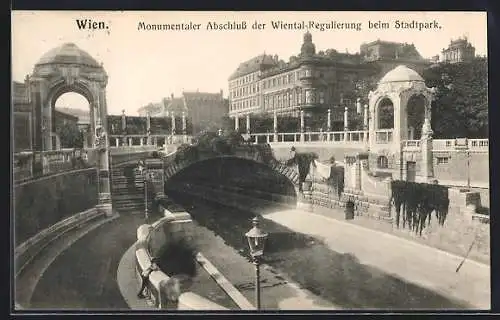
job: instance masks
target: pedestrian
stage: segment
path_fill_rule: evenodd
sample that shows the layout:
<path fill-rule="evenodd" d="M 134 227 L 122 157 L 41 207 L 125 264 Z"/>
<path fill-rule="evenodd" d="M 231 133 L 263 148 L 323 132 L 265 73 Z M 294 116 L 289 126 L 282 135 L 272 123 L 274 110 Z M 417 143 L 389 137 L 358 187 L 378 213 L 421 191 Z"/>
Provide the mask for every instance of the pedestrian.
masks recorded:
<path fill-rule="evenodd" d="M 143 292 L 146 288 L 147 282 L 151 273 L 154 271 L 160 270 L 157 263 L 159 258 L 154 257 L 151 259 L 151 263 L 149 267 L 144 270 L 141 274 L 141 287 L 139 292 L 137 295 L 138 298 L 145 298 L 145 296 Z"/>
<path fill-rule="evenodd" d="M 139 160 L 138 163 L 137 168 L 141 175 L 143 174 L 144 168 L 145 167 L 144 164 L 143 160 Z"/>

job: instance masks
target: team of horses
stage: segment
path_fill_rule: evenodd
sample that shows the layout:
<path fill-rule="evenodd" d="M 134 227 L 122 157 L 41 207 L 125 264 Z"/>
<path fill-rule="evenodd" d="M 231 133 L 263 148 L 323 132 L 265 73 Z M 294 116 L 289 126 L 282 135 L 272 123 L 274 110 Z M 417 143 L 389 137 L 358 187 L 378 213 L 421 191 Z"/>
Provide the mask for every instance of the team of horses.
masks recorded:
<path fill-rule="evenodd" d="M 392 188 L 392 193 L 390 202 L 395 209 L 395 224 L 398 229 L 402 220 L 402 228 L 408 228 L 421 236 L 425 227 L 431 223 L 432 214 L 434 211 L 438 223 L 441 227 L 444 225 L 448 211 L 449 204 L 448 191 L 446 187 L 438 185 L 430 184 L 401 181 L 393 181 L 391 186 Z"/>

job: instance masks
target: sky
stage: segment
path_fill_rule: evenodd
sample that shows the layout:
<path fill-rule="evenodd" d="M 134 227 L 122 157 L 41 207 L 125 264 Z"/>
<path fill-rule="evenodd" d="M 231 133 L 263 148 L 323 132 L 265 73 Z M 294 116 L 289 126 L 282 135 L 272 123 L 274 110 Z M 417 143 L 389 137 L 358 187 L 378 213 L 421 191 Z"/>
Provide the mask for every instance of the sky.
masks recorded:
<path fill-rule="evenodd" d="M 273 30 L 270 21 L 330 23 L 361 23 L 361 30 L 331 29 L 322 31 L 318 28 L 309 29 L 317 51 L 333 48 L 340 52 L 357 53 L 361 44 L 377 40 L 413 43 L 423 57 L 428 58 L 440 53 L 452 40 L 465 35 L 476 48 L 476 54 L 487 55 L 487 21 L 485 12 L 267 12 L 179 12 L 61 11 L 12 11 L 12 73 L 14 81 L 23 81 L 26 75 L 32 73 L 34 65 L 44 53 L 67 42 L 72 42 L 102 63 L 109 77 L 106 90 L 108 114 L 120 114 L 123 109 L 128 115 L 137 115 L 137 109 L 151 102 L 158 102 L 163 98 L 171 95 L 180 96 L 183 91 L 218 92 L 222 89 L 226 98 L 228 91 L 228 79 L 240 63 L 262 53 L 276 54 L 286 62 L 290 56 L 299 54 L 305 30 Z M 201 25 L 200 30 L 137 30 L 141 22 L 152 24 L 192 23 Z M 64 106 L 84 109 L 89 107 L 86 100 L 77 94 L 65 94 L 56 102 L 56 106 Z M 395 27 L 397 21 L 436 22 L 439 28 L 425 29 L 399 29 Z M 220 24 L 234 21 L 247 23 L 247 30 L 206 30 L 209 22 Z M 76 19 L 87 19 L 104 22 L 107 28 L 103 30 L 79 30 Z M 389 22 L 389 29 L 368 28 L 378 22 Z M 254 22 L 267 24 L 260 30 L 251 28 Z"/>

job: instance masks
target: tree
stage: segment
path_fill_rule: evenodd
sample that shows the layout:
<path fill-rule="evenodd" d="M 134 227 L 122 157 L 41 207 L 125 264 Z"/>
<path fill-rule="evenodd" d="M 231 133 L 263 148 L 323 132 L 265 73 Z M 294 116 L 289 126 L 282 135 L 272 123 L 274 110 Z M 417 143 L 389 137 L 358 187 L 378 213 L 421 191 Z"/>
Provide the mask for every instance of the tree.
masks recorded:
<path fill-rule="evenodd" d="M 488 130 L 488 68 L 487 59 L 483 57 L 476 57 L 473 61 L 451 64 L 446 63 L 432 68 L 426 69 L 423 74 L 427 87 L 437 87 L 437 92 L 436 97 L 432 104 L 432 125 L 435 138 L 455 138 L 459 137 L 478 138 L 485 138 L 489 137 Z"/>
<path fill-rule="evenodd" d="M 75 123 L 64 123 L 56 128 L 56 133 L 59 135 L 62 148 L 83 148 L 83 142 L 84 140 L 83 133 L 80 131 Z"/>

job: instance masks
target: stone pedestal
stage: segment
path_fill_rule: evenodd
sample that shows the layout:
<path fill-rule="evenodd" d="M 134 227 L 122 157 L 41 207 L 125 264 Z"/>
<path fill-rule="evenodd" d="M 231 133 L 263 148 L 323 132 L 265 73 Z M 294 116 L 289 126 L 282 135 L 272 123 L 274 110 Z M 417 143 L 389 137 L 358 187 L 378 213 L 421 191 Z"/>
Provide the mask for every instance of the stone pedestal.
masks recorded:
<path fill-rule="evenodd" d="M 151 183 L 155 197 L 165 197 L 164 190 L 164 174 L 163 163 L 161 159 L 147 159 L 145 164 L 146 166 L 146 175 Z"/>

